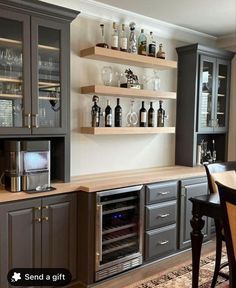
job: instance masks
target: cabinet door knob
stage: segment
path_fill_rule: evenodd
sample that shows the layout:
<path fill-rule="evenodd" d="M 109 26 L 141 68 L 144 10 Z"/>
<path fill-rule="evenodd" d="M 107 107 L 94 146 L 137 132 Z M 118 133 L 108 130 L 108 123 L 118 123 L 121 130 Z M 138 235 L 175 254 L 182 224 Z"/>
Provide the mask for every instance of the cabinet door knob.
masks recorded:
<path fill-rule="evenodd" d="M 169 191 L 163 191 L 158 193 L 160 195 L 166 195 L 170 193 Z"/>

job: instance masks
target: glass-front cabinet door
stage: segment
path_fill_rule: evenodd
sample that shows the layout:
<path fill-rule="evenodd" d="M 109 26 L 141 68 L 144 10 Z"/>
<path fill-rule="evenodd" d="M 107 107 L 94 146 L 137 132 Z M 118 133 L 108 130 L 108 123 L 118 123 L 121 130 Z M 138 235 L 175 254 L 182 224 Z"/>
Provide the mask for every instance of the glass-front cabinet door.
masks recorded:
<path fill-rule="evenodd" d="M 204 55 L 200 56 L 199 92 L 198 115 L 198 132 L 226 132 L 227 128 L 227 122 L 229 91 L 229 74 L 230 70 L 229 61 L 208 56 Z"/>
<path fill-rule="evenodd" d="M 30 25 L 30 20 L 29 16 L 25 16 L 20 14 L 8 11 L 1 10 L 0 13 L 0 134 L 29 134 L 31 126 L 31 111 L 30 88 Z"/>
<path fill-rule="evenodd" d="M 228 119 L 228 112 L 229 86 L 229 74 L 230 70 L 228 62 L 224 60 L 218 58 L 217 62 L 217 66 L 216 89 L 216 106 L 215 104 L 216 125 L 215 129 L 217 129 L 217 131 L 222 131 L 222 132 L 226 131 Z"/>
<path fill-rule="evenodd" d="M 198 118 L 198 131 L 204 132 L 203 131 L 207 132 L 211 131 L 214 125 L 214 111 L 213 106 L 214 108 L 215 82 L 215 72 L 216 60 L 213 58 L 205 56 L 201 56 L 200 61 L 200 76 L 199 95 Z"/>
<path fill-rule="evenodd" d="M 66 85 L 69 73 L 66 69 L 67 65 L 65 61 L 69 61 L 69 55 L 65 54 L 69 50 L 64 46 L 69 43 L 68 34 L 64 24 L 57 23 L 37 18 L 32 18 L 32 98 L 32 120 L 33 134 L 46 134 L 50 133 L 54 134 L 63 133 L 66 131 L 66 97 L 69 97 Z"/>

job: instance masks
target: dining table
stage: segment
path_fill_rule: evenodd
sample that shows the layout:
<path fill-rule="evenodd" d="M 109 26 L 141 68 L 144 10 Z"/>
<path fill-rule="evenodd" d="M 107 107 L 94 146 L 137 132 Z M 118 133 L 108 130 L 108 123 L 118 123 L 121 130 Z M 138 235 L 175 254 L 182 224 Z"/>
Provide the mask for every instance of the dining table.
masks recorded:
<path fill-rule="evenodd" d="M 199 280 L 200 259 L 201 255 L 201 250 L 203 239 L 203 234 L 202 230 L 205 224 L 203 216 L 211 217 L 215 220 L 222 220 L 222 211 L 220 208 L 220 201 L 218 193 L 213 194 L 203 195 L 195 197 L 189 199 L 192 203 L 192 218 L 190 221 L 192 228 L 191 236 L 192 252 L 192 288 L 198 288 Z"/>

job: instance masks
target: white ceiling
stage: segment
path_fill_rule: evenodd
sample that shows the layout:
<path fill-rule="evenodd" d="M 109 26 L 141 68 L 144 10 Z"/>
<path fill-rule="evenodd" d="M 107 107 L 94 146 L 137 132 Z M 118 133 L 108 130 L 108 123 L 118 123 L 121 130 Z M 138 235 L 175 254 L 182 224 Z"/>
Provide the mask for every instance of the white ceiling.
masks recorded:
<path fill-rule="evenodd" d="M 146 16 L 173 24 L 218 37 L 224 36 L 236 33 L 236 0 L 160 0 L 96 0 L 96 1 Z"/>

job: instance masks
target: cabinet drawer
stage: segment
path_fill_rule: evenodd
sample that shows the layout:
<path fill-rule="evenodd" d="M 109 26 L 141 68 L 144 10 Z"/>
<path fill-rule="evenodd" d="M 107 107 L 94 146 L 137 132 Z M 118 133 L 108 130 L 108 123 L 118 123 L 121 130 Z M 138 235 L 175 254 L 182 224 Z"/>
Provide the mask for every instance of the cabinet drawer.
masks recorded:
<path fill-rule="evenodd" d="M 152 184 L 146 186 L 146 204 L 156 203 L 168 200 L 176 199 L 177 197 L 177 181 L 173 181 L 171 182 L 166 182 L 162 183 Z"/>
<path fill-rule="evenodd" d="M 161 255 L 166 254 L 176 249 L 176 225 L 171 225 L 166 227 L 165 227 L 146 232 L 145 241 L 146 241 L 145 254 L 146 259 L 153 257 L 163 256 Z"/>
<path fill-rule="evenodd" d="M 165 202 L 163 203 L 146 206 L 146 230 L 162 227 L 167 225 L 174 224 L 176 221 L 176 212 L 177 208 L 176 201 L 168 201 L 170 202 Z"/>

